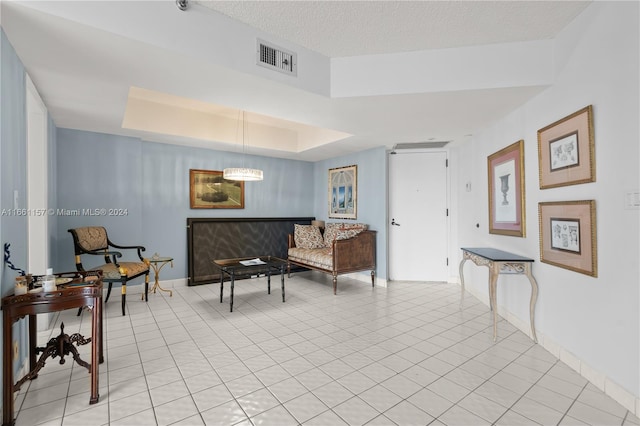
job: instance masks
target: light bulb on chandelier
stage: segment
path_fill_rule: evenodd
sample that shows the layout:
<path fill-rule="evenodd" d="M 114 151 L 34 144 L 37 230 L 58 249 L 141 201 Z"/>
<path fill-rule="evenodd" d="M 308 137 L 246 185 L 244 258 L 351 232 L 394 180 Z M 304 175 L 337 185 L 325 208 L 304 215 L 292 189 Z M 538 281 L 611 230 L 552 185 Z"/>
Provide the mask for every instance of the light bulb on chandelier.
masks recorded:
<path fill-rule="evenodd" d="M 243 128 L 242 133 L 243 163 L 243 167 L 237 167 L 225 168 L 223 171 L 223 178 L 228 180 L 247 181 L 259 181 L 263 180 L 263 170 L 244 167 L 244 160 L 246 156 L 245 149 L 245 138 L 246 130 L 245 126 L 247 125 L 245 118 L 245 112 L 242 110 L 242 124 Z"/>

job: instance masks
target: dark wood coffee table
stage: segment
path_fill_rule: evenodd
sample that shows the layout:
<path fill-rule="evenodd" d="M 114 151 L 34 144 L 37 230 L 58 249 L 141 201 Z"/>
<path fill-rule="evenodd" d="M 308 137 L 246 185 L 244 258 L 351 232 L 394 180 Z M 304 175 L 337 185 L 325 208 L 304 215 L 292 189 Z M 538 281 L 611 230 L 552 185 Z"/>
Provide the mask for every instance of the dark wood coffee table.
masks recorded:
<path fill-rule="evenodd" d="M 224 302 L 223 301 L 224 277 L 226 273 L 230 278 L 230 312 L 233 312 L 234 285 L 236 277 L 250 277 L 255 275 L 266 274 L 267 280 L 268 294 L 270 294 L 271 287 L 270 283 L 271 273 L 279 270 L 281 278 L 282 301 L 285 302 L 285 289 L 284 272 L 288 261 L 272 256 L 261 256 L 259 257 L 254 257 L 213 260 L 214 265 L 221 270 L 220 279 L 220 303 Z"/>

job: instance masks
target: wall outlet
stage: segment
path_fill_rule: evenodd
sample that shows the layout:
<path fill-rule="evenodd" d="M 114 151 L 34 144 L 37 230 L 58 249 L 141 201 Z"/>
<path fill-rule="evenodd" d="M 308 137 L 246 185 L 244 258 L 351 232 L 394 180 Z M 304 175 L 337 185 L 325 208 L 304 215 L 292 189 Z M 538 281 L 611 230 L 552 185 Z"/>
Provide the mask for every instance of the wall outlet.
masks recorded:
<path fill-rule="evenodd" d="M 630 210 L 636 210 L 640 209 L 640 192 L 638 191 L 630 191 L 625 194 L 625 209 Z"/>

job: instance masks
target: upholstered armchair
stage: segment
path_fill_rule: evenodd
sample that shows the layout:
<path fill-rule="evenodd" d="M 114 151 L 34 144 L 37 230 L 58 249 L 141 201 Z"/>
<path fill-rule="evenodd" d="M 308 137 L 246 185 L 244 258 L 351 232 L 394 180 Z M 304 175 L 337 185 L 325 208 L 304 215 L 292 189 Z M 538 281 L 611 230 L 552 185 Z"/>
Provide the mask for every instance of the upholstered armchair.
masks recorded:
<path fill-rule="evenodd" d="M 86 271 L 81 260 L 81 255 L 91 255 L 104 256 L 104 265 L 92 267 L 88 270 L 103 270 L 103 283 L 108 283 L 108 289 L 105 304 L 108 300 L 114 283 L 120 283 L 122 296 L 121 300 L 123 317 L 125 315 L 126 295 L 126 286 L 127 282 L 144 275 L 145 279 L 144 300 L 148 301 L 149 273 L 150 269 L 148 259 L 142 258 L 142 253 L 146 249 L 142 246 L 124 246 L 118 245 L 109 240 L 105 227 L 94 226 L 71 229 L 67 230 L 72 234 L 74 243 L 76 267 L 78 271 Z M 133 261 L 118 261 L 122 257 L 122 253 L 117 250 L 136 250 L 138 259 Z"/>

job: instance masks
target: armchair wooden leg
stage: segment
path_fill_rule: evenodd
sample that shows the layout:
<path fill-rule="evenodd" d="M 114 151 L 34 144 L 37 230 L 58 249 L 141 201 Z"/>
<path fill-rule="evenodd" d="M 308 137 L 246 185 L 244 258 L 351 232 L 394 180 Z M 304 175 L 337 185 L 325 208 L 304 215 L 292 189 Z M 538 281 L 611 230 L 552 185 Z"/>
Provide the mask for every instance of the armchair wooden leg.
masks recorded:
<path fill-rule="evenodd" d="M 334 295 L 338 294 L 337 293 L 337 275 L 334 274 L 333 277 L 333 285 Z"/>
<path fill-rule="evenodd" d="M 375 275 L 373 269 L 371 272 L 371 277 L 372 287 L 376 286 L 375 285 Z"/>
<path fill-rule="evenodd" d="M 104 302 L 105 304 L 108 300 L 111 293 L 112 287 L 112 283 L 110 282 L 108 286 L 106 298 L 105 298 Z"/>
<path fill-rule="evenodd" d="M 148 302 L 148 298 L 149 282 L 149 276 L 148 272 L 145 276 L 145 291 L 144 289 L 145 295 L 145 302 Z"/>
<path fill-rule="evenodd" d="M 122 307 L 122 313 L 123 317 L 125 314 L 126 296 L 126 282 L 124 282 L 123 281 L 121 289 L 122 288 L 121 293 L 122 291 L 122 303 L 121 301 Z"/>

